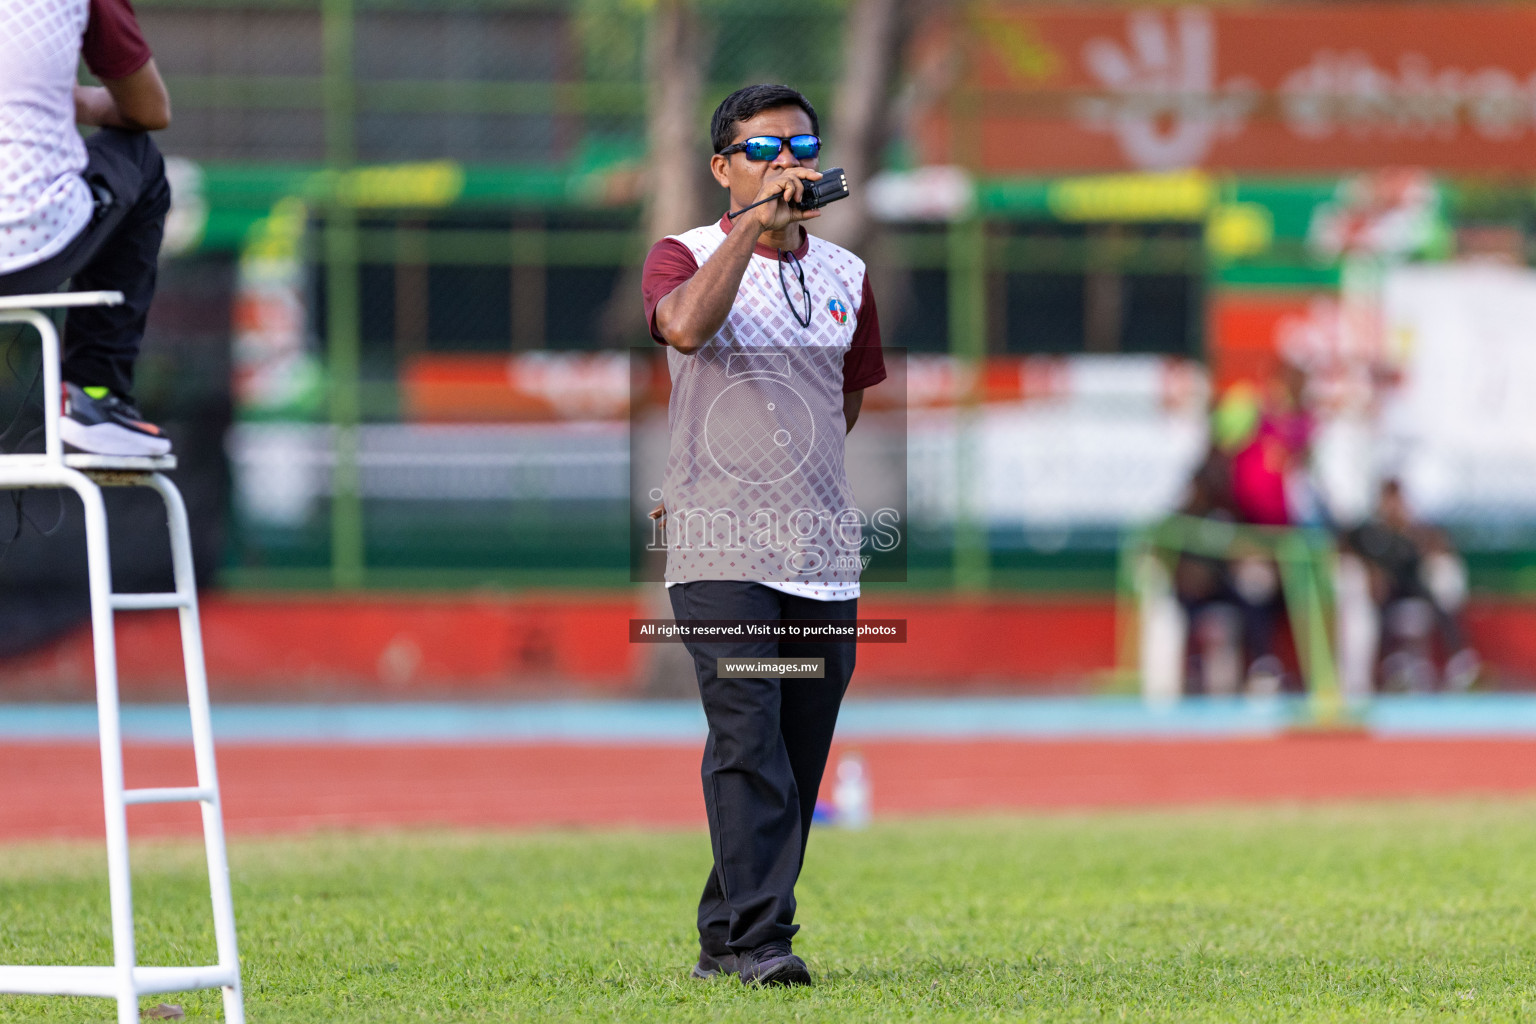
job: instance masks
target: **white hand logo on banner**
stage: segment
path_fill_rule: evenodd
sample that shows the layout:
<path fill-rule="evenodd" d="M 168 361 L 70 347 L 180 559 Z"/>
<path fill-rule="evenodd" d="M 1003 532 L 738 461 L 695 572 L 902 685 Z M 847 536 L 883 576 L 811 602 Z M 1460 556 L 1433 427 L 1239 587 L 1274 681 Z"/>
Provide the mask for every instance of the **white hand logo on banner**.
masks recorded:
<path fill-rule="evenodd" d="M 1258 87 L 1246 78 L 1230 78 L 1218 88 L 1215 79 L 1215 32 L 1209 13 L 1197 8 L 1182 8 L 1167 23 L 1160 14 L 1139 11 L 1128 16 L 1128 44 L 1104 38 L 1091 39 L 1084 47 L 1084 60 L 1090 72 L 1115 96 L 1086 99 L 1080 105 L 1091 129 L 1114 133 L 1130 163 L 1145 169 L 1165 169 L 1198 165 L 1207 155 L 1217 137 L 1237 134 L 1257 101 Z"/>

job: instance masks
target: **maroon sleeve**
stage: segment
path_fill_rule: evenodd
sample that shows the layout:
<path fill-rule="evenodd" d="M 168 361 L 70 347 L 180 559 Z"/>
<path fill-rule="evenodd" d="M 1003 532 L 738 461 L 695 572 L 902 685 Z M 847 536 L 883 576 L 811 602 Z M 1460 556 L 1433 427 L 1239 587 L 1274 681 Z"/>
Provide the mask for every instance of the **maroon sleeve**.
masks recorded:
<path fill-rule="evenodd" d="M 876 302 L 866 273 L 860 306 L 857 312 L 857 327 L 844 360 L 844 393 L 858 391 L 883 381 L 888 376 L 884 363 Z"/>
<path fill-rule="evenodd" d="M 697 260 L 689 248 L 675 239 L 665 238 L 653 245 L 646 258 L 642 273 L 642 291 L 645 314 L 651 335 L 657 343 L 666 344 L 665 339 L 658 334 L 655 318 L 656 309 L 662 299 L 693 276 L 698 270 Z"/>
<path fill-rule="evenodd" d="M 90 0 L 89 20 L 82 41 L 81 52 L 87 66 L 94 75 L 101 79 L 122 79 L 141 69 L 151 59 L 151 52 L 138 25 L 130 0 Z"/>

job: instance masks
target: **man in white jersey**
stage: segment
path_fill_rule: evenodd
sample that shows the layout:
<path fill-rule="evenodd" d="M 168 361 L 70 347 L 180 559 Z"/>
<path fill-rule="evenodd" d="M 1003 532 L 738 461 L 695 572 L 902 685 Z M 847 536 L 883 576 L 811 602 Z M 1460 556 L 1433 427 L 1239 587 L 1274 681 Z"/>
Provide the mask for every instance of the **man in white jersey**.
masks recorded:
<path fill-rule="evenodd" d="M 170 440 L 132 404 L 133 371 L 155 287 L 157 262 L 170 195 L 161 155 L 147 132 L 169 126 L 170 100 L 128 0 L 0 0 L 0 295 L 46 293 L 70 282 L 76 291 L 117 290 L 125 295 L 124 305 L 70 310 L 63 335 L 64 419 L 61 424 L 62 439 L 74 449 L 108 455 L 163 455 L 170 451 Z M 103 86 L 76 85 L 81 57 Z M 76 124 L 99 128 L 86 142 Z"/>
<path fill-rule="evenodd" d="M 818 180 L 818 122 L 812 105 L 793 88 L 760 84 L 727 96 L 713 116 L 711 169 L 737 215 L 657 242 L 647 258 L 642 287 L 653 338 L 670 347 L 669 456 L 663 493 L 667 524 L 667 586 L 677 621 L 854 623 L 859 592 L 861 525 L 843 465 L 844 436 L 859 415 L 863 389 L 885 379 L 875 304 L 862 260 L 838 246 L 810 236 L 802 225 L 820 214 L 795 208 L 807 182 Z M 688 641 L 710 730 L 701 769 L 714 858 L 697 913 L 701 947 L 695 978 L 737 972 L 745 984 L 810 984 L 809 970 L 793 952 L 795 889 L 841 700 L 855 664 L 855 645 L 850 639 L 782 644 L 778 638 L 744 638 L 718 642 Z M 720 672 L 721 658 L 775 658 L 822 659 L 824 678 L 737 677 Z"/>

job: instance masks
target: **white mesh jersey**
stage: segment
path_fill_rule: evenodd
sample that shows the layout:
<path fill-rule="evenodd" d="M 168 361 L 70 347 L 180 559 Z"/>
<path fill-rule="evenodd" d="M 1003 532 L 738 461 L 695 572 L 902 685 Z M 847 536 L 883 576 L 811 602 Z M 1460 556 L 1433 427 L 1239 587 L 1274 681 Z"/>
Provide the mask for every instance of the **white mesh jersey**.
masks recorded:
<path fill-rule="evenodd" d="M 722 329 L 693 355 L 667 350 L 672 389 L 669 407 L 670 450 L 663 490 L 668 522 L 667 584 L 705 580 L 739 579 L 762 583 L 780 591 L 820 600 L 841 600 L 859 597 L 858 525 L 837 517 L 857 509 L 844 467 L 843 365 L 858 323 L 866 269 L 861 259 L 835 244 L 811 236 L 802 260 L 805 292 L 792 263 L 784 263 L 781 283 L 780 260 L 754 252 Z M 718 222 L 674 236 L 702 266 L 728 237 Z M 804 292 L 809 293 L 810 325 L 804 327 L 789 310 L 791 298 L 805 316 Z"/>
<path fill-rule="evenodd" d="M 83 35 L 89 19 L 89 0 L 0 0 L 0 275 L 37 264 L 61 251 L 89 223 L 94 202 L 81 174 L 87 163 L 85 147 L 76 126 L 73 94 Z"/>

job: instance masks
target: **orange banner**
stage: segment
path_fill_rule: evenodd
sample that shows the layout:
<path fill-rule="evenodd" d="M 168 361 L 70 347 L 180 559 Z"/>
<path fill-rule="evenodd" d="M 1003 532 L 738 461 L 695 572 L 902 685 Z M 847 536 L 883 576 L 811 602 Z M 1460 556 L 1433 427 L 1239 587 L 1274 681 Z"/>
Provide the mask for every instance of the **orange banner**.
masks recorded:
<path fill-rule="evenodd" d="M 914 67 L 927 92 L 947 95 L 919 117 L 918 144 L 925 164 L 963 164 L 984 173 L 1060 172 L 1201 167 L 1238 170 L 1337 171 L 1388 165 L 1418 165 L 1443 170 L 1536 172 L 1536 7 L 1525 5 L 1430 5 L 1343 3 L 1289 7 L 1088 9 L 1024 7 L 993 3 L 975 8 L 963 20 L 948 14 L 920 32 Z"/>

